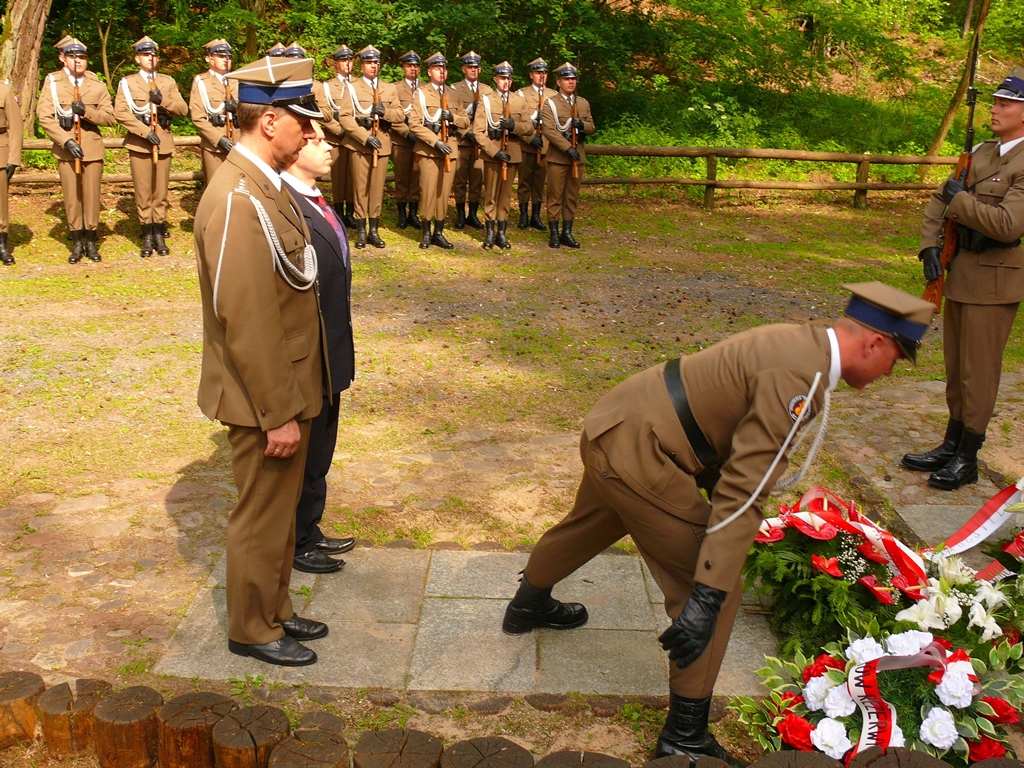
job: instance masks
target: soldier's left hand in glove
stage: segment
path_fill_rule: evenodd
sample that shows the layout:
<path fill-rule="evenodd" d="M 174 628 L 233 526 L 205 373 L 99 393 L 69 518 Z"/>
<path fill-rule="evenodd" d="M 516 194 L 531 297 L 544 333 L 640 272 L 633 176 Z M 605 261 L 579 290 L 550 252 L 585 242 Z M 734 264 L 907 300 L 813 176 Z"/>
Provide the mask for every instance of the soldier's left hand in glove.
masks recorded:
<path fill-rule="evenodd" d="M 659 638 L 663 648 L 680 669 L 687 667 L 699 658 L 713 637 L 719 612 L 728 593 L 697 582 L 681 614 Z"/>
<path fill-rule="evenodd" d="M 509 153 L 505 151 L 498 151 L 494 156 L 497 161 L 505 163 L 511 162 L 511 157 Z"/>
<path fill-rule="evenodd" d="M 382 149 L 382 142 L 376 137 L 371 135 L 366 138 L 365 145 L 377 150 Z"/>
<path fill-rule="evenodd" d="M 540 136 L 534 136 L 529 143 L 533 146 L 539 148 L 537 149 L 543 148 L 543 138 Z"/>
<path fill-rule="evenodd" d="M 162 103 L 162 93 L 157 87 L 149 91 L 149 101 L 154 104 L 159 105 Z"/>
<path fill-rule="evenodd" d="M 17 170 L 18 167 L 12 164 L 6 164 L 6 173 L 8 182 L 11 180 Z"/>
<path fill-rule="evenodd" d="M 370 111 L 370 115 L 375 115 L 379 117 L 383 117 L 385 113 L 385 109 L 383 103 L 379 102 L 376 102 L 372 104 Z"/>
<path fill-rule="evenodd" d="M 941 249 L 934 246 L 923 249 L 920 253 L 918 257 L 923 263 L 924 276 L 926 281 L 930 282 L 935 280 L 942 276 L 941 255 Z"/>
<path fill-rule="evenodd" d="M 948 205 L 957 194 L 966 190 L 965 180 L 958 178 L 954 178 L 947 180 L 943 190 L 942 197 L 943 201 Z"/>
<path fill-rule="evenodd" d="M 156 146 L 160 145 L 161 140 L 156 132 L 151 130 L 146 138 L 149 143 Z"/>
<path fill-rule="evenodd" d="M 233 114 L 237 112 L 237 108 L 238 104 L 237 100 L 232 98 L 233 99 L 226 99 L 223 101 L 223 105 L 226 112 Z"/>
<path fill-rule="evenodd" d="M 585 131 L 585 124 L 582 118 L 576 118 L 572 118 L 571 122 L 571 126 L 578 131 Z"/>
<path fill-rule="evenodd" d="M 567 155 L 574 161 L 578 161 L 582 158 L 579 150 L 574 147 L 569 147 L 566 151 Z"/>
<path fill-rule="evenodd" d="M 499 120 L 499 125 L 503 130 L 510 131 L 514 131 L 515 127 L 515 122 L 513 118 L 510 117 L 506 118 L 504 117 Z"/>
<path fill-rule="evenodd" d="M 71 109 L 72 113 L 80 117 L 84 117 L 86 114 L 86 108 L 83 102 L 79 101 L 71 101 Z"/>

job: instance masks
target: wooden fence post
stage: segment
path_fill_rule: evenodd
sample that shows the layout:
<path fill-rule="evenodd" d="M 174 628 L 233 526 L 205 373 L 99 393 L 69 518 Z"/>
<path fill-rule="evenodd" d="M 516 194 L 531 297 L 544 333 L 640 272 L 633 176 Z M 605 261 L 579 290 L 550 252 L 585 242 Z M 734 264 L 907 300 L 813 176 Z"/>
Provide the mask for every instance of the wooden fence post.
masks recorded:
<path fill-rule="evenodd" d="M 717 157 L 714 153 L 707 155 L 707 168 L 706 179 L 710 182 L 715 182 L 717 178 Z M 710 212 L 714 208 L 715 192 L 714 183 L 705 185 L 704 200 L 703 207 Z"/>
<path fill-rule="evenodd" d="M 856 181 L 859 183 L 867 183 L 869 179 L 870 163 L 868 160 L 863 160 L 857 163 L 857 170 Z M 856 189 L 853 204 L 855 209 L 867 209 L 867 189 Z"/>

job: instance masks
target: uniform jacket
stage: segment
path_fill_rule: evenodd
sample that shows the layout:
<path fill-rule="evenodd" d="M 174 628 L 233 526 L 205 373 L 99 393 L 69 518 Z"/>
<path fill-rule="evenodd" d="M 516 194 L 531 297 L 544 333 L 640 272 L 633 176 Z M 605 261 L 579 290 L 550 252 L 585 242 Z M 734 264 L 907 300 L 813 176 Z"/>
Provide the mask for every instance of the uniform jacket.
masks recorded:
<path fill-rule="evenodd" d="M 97 126 L 113 126 L 117 124 L 114 114 L 111 99 L 106 87 L 92 71 L 86 71 L 79 82 L 79 100 L 86 106 L 86 114 L 81 121 L 81 144 L 86 162 L 103 160 L 105 156 L 103 140 Z M 51 86 L 51 77 L 56 87 L 57 101 L 63 109 L 70 110 L 75 88 L 65 70 L 59 70 L 45 77 L 37 105 L 37 116 L 41 126 L 53 143 L 51 150 L 57 159 L 70 162 L 75 160 L 63 145 L 69 140 L 75 138 L 75 129 L 63 130 L 55 113 L 55 107 Z"/>
<path fill-rule="evenodd" d="M 278 192 L 262 172 L 236 149 L 230 153 L 202 196 L 193 225 L 203 311 L 204 344 L 198 403 L 205 416 L 232 425 L 258 427 L 265 431 L 279 427 L 292 419 L 310 419 L 320 412 L 323 391 L 331 392 L 327 367 L 321 358 L 327 353 L 316 287 L 302 292 L 289 286 L 274 268 L 269 247 L 252 202 L 240 189 L 247 191 L 264 206 L 289 260 L 301 267 L 309 234 L 302 216 L 286 185 Z"/>
<path fill-rule="evenodd" d="M 118 123 L 128 131 L 124 145 L 131 153 L 151 154 L 152 146 L 146 138 L 151 130 L 156 130 L 161 142 L 158 148 L 159 155 L 168 155 L 173 153 L 174 141 L 172 133 L 160 126 L 157 120 L 151 128 L 136 117 L 123 92 L 125 82 L 132 99 L 137 107 L 150 107 L 148 94 L 153 87 L 139 71 L 122 79 L 115 94 L 114 111 Z M 156 73 L 154 83 L 161 93 L 163 99 L 157 109 L 170 115 L 183 116 L 188 113 L 188 107 L 184 101 L 173 78 L 164 74 Z"/>
<path fill-rule="evenodd" d="M 0 169 L 7 165 L 21 166 L 22 162 L 23 122 L 18 100 L 9 82 L 0 83 Z"/>
<path fill-rule="evenodd" d="M 364 77 L 354 78 L 339 104 L 340 110 L 339 122 L 345 133 L 342 144 L 352 151 L 368 155 L 375 151 L 364 143 L 371 134 L 373 130 L 368 130 L 357 123 L 356 117 L 369 117 L 361 112 L 370 108 L 374 102 L 374 90 Z M 393 124 L 405 121 L 405 114 L 399 101 L 395 86 L 378 78 L 378 99 L 384 106 L 385 114 L 379 119 Z M 391 154 L 391 142 L 388 129 L 382 125 L 377 136 L 382 145 L 378 153 L 381 158 Z"/>
<path fill-rule="evenodd" d="M 217 145 L 219 140 L 228 136 L 227 117 L 223 112 L 211 115 L 207 111 L 202 98 L 199 84 L 201 80 L 206 92 L 210 106 L 215 110 L 221 106 L 229 88 L 232 98 L 237 98 L 237 85 L 233 82 L 223 83 L 217 76 L 208 71 L 197 75 L 194 79 L 189 98 L 189 114 L 201 137 L 201 148 L 207 151 L 224 153 Z M 225 118 L 225 123 L 222 127 L 214 125 L 210 118 Z M 236 141 L 239 135 L 237 124 L 233 124 L 231 140 Z"/>
<path fill-rule="evenodd" d="M 493 92 L 491 87 L 477 80 L 477 92 L 471 88 L 467 80 L 462 80 L 450 86 L 450 93 L 454 93 L 462 103 L 462 107 L 470 121 L 470 125 L 465 129 L 459 130 L 459 146 L 470 146 L 474 143 L 471 137 L 473 133 L 472 124 L 475 119 L 475 111 L 480 97 Z M 449 95 L 449 101 L 453 100 Z"/>
<path fill-rule="evenodd" d="M 345 133 L 339 121 L 341 106 L 347 94 L 347 87 L 337 75 L 321 83 L 319 88 L 314 88 L 317 104 L 325 118 L 321 125 L 324 131 L 326 140 L 333 145 L 341 144 Z"/>
<path fill-rule="evenodd" d="M 503 115 L 503 104 L 499 91 L 494 91 L 481 97 L 481 103 L 474 122 L 473 131 L 486 161 L 499 162 L 493 160 L 495 154 L 501 150 L 502 139 L 491 139 L 488 135 L 488 107 L 492 123 L 497 122 Z M 515 128 L 509 135 L 506 150 L 511 157 L 510 163 L 518 163 L 522 161 L 521 139 L 528 139 L 533 135 L 534 129 L 526 102 L 515 93 L 509 92 L 509 116 L 515 121 Z"/>
<path fill-rule="evenodd" d="M 530 84 L 515 92 L 520 96 L 524 98 L 529 109 L 529 116 L 536 130 L 535 132 L 540 134 L 543 140 L 543 146 L 540 150 L 528 142 L 523 143 L 523 151 L 529 154 L 535 154 L 539 151 L 542 154 L 546 153 L 548 146 L 548 141 L 541 130 L 544 104 L 547 99 L 556 97 L 559 93 L 545 86 L 543 90 L 543 94 L 539 94 L 534 85 Z"/>
<path fill-rule="evenodd" d="M 937 246 L 947 217 L 996 241 L 1010 243 L 1024 236 L 1024 142 L 1014 146 L 1004 157 L 999 156 L 997 140 L 983 142 L 974 152 L 966 193 L 956 195 L 947 208 L 940 195 L 945 185 L 933 194 L 925 211 L 920 248 Z M 1024 250 L 1019 246 L 1011 248 L 992 247 L 978 253 L 962 246 L 952 263 L 944 288 L 945 296 L 955 301 L 976 304 L 1003 304 L 1024 301 Z"/>
<path fill-rule="evenodd" d="M 545 101 L 542 117 L 542 133 L 548 143 L 546 154 L 548 162 L 565 165 L 573 162 L 566 152 L 572 144 L 559 129 L 559 125 L 565 125 L 572 117 L 572 105 L 558 92 L 556 95 Z M 584 132 L 588 137 L 596 131 L 591 112 L 589 101 L 577 95 L 577 116 L 584 121 Z M 579 163 L 584 164 L 586 159 L 584 145 L 581 141 L 576 145 L 581 157 Z M 557 113 L 552 115 L 552 104 Z"/>
<path fill-rule="evenodd" d="M 405 120 L 392 124 L 391 137 L 393 144 L 405 147 L 412 148 L 415 144 L 415 138 L 411 133 L 408 123 L 408 119 L 412 109 L 412 105 L 415 93 L 413 89 L 404 78 L 394 83 L 399 102 L 405 115 Z M 417 87 L 423 87 L 424 81 L 420 80 Z"/>
<path fill-rule="evenodd" d="M 823 373 L 812 404 L 812 415 L 820 410 L 828 380 L 831 349 L 825 329 L 796 325 L 768 325 L 737 334 L 705 350 L 681 359 L 680 374 L 693 415 L 704 435 L 724 462 L 709 504 L 694 507 L 689 501 L 695 496 L 694 477 L 704 469 L 695 456 L 671 402 L 663 379 L 665 364 L 659 364 L 624 381 L 603 397 L 585 417 L 585 430 L 590 441 L 597 440 L 609 466 L 595 468 L 618 477 L 635 492 L 667 512 L 701 527 L 717 524 L 742 506 L 759 484 L 792 427 L 798 410 L 817 372 Z M 744 561 L 760 523 L 762 503 L 788 464 L 784 457 L 747 513 L 702 541 L 695 580 L 725 591 L 734 589 Z"/>
<path fill-rule="evenodd" d="M 413 101 L 413 107 L 409 114 L 409 124 L 411 132 L 418 139 L 415 150 L 418 155 L 430 157 L 441 157 L 442 153 L 434 147 L 441 134 L 436 134 L 424 124 L 428 122 L 438 122 L 441 105 L 441 93 L 429 82 L 421 86 Z M 460 99 L 447 86 L 447 98 L 448 108 L 455 122 L 456 129 L 463 130 L 470 126 L 470 121 L 462 107 Z M 453 155 L 457 155 L 458 137 L 456 130 L 450 130 L 447 143 L 453 150 Z"/>

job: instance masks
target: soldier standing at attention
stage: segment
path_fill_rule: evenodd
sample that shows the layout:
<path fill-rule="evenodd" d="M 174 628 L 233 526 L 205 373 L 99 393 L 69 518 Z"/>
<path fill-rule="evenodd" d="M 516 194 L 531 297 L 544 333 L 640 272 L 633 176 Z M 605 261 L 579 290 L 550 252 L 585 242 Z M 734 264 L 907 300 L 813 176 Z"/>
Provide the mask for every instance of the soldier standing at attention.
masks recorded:
<path fill-rule="evenodd" d="M 201 137 L 202 162 L 206 186 L 234 145 L 238 128 L 236 114 L 237 102 L 233 88 L 227 77 L 232 65 L 232 48 L 225 39 L 216 39 L 205 44 L 205 60 L 209 68 L 207 72 L 195 76 L 190 94 L 189 105 L 190 116 Z"/>
<path fill-rule="evenodd" d="M 517 92 L 520 97 L 524 98 L 531 111 L 530 116 L 536 133 L 529 141 L 522 144 L 523 160 L 517 167 L 519 177 L 517 191 L 519 210 L 518 228 L 523 229 L 530 227 L 542 231 L 547 229 L 540 216 L 542 207 L 546 172 L 544 157 L 547 147 L 542 135 L 541 124 L 544 104 L 547 100 L 556 96 L 557 92 L 546 86 L 548 73 L 547 62 L 542 58 L 538 58 L 528 64 L 531 83 Z"/>
<path fill-rule="evenodd" d="M 409 117 L 409 126 L 417 141 L 415 151 L 419 158 L 420 171 L 421 221 L 422 236 L 419 247 L 426 250 L 432 244 L 445 249 L 455 247 L 444 237 L 443 230 L 449 196 L 458 161 L 456 129 L 467 129 L 470 124 L 458 97 L 453 95 L 446 85 L 447 73 L 447 60 L 438 51 L 426 60 L 429 82 L 417 91 Z"/>
<path fill-rule="evenodd" d="M 453 186 L 457 214 L 455 229 L 462 230 L 466 223 L 477 229 L 484 228 L 477 215 L 482 193 L 483 181 L 482 165 L 472 126 L 481 96 L 491 90 L 487 85 L 480 83 L 479 78 L 481 71 L 481 57 L 473 50 L 461 56 L 462 70 L 465 79 L 453 85 L 450 89 L 462 103 L 462 107 L 470 120 L 470 127 L 459 131 L 458 160 Z M 466 211 L 467 199 L 469 208 L 468 217 Z"/>
<path fill-rule="evenodd" d="M 421 60 L 417 52 L 409 50 L 399 58 L 405 78 L 395 83 L 397 96 L 405 114 L 405 119 L 392 125 L 391 135 L 392 147 L 392 162 L 394 170 L 395 197 L 398 213 L 397 228 L 404 229 L 410 225 L 416 228 L 421 226 L 418 211 L 420 197 L 419 186 L 419 171 L 414 150 L 416 139 L 411 133 L 408 123 L 408 116 L 411 111 L 414 96 L 421 84 L 419 77 Z"/>
<path fill-rule="evenodd" d="M 390 129 L 393 124 L 404 121 L 405 115 L 398 98 L 395 86 L 379 79 L 380 51 L 369 44 L 358 53 L 363 76 L 347 85 L 347 91 L 339 103 L 340 110 L 339 121 L 345 133 L 343 143 L 350 151 L 349 170 L 355 202 L 355 215 L 358 231 L 355 247 L 360 250 L 368 243 L 378 248 L 386 247 L 378 231 L 388 159 L 391 152 Z"/>
<path fill-rule="evenodd" d="M 67 222 L 73 238 L 72 252 L 68 259 L 69 263 L 78 263 L 83 256 L 94 262 L 102 260 L 95 241 L 99 220 L 100 194 L 105 148 L 98 127 L 117 125 L 107 87 L 88 68 L 86 45 L 76 39 L 67 36 L 59 45 L 62 69 L 50 74 L 44 79 L 37 105 L 37 116 L 41 126 L 53 143 L 51 150 L 58 162 L 58 170 L 61 181 Z"/>
<path fill-rule="evenodd" d="M 156 72 L 158 61 L 158 45 L 147 36 L 134 43 L 135 59 L 141 70 L 120 80 L 114 103 L 116 120 L 128 131 L 124 144 L 128 150 L 137 212 L 142 232 L 141 258 L 150 257 L 155 249 L 161 256 L 169 253 L 164 237 L 171 158 L 174 147 L 174 138 L 170 131 L 172 115 L 183 116 L 189 111 L 173 78 Z"/>
<path fill-rule="evenodd" d="M 555 72 L 559 91 L 557 95 L 546 100 L 542 118 L 542 131 L 549 144 L 546 157 L 548 190 L 547 195 L 547 211 L 550 247 L 557 248 L 562 245 L 572 248 L 580 248 L 572 233 L 585 160 L 584 141 L 596 131 L 588 101 L 577 95 L 578 71 L 572 64 L 564 63 Z M 559 236 L 558 221 L 561 216 L 563 228 Z"/>
<path fill-rule="evenodd" d="M 933 195 L 925 211 L 919 250 L 926 280 L 936 280 L 942 273 L 940 239 L 948 218 L 959 224 L 959 250 L 950 263 L 944 286 L 945 302 L 943 337 L 947 406 L 949 415 L 944 442 L 926 453 L 904 455 L 902 465 L 912 470 L 929 472 L 928 485 L 947 491 L 978 481 L 977 455 L 985 439 L 987 427 L 994 410 L 1002 369 L 1002 356 L 1024 293 L 1024 251 L 1021 247 L 1024 222 L 1024 69 L 1015 68 L 996 91 L 990 112 L 992 132 L 998 137 L 976 146 L 967 180 L 951 177 Z"/>
<path fill-rule="evenodd" d="M 511 92 L 513 68 L 506 60 L 493 68 L 495 90 L 481 97 L 481 107 L 477 111 L 474 126 L 475 137 L 484 159 L 483 182 L 486 232 L 483 247 L 488 250 L 496 244 L 503 249 L 512 248 L 507 236 L 508 215 L 516 169 L 523 156 L 521 148 L 522 139 L 531 137 L 534 131 L 526 101 L 520 96 Z"/>
<path fill-rule="evenodd" d="M 348 46 L 343 44 L 332 55 L 336 77 L 321 83 L 321 88 L 316 89 L 317 103 L 324 116 L 323 128 L 326 140 L 331 146 L 334 157 L 331 170 L 331 181 L 333 206 L 347 228 L 355 228 L 357 224 L 353 215 L 355 210 L 353 192 L 349 169 L 351 153 L 343 141 L 345 133 L 339 121 L 340 113 L 340 106 L 348 96 L 347 87 L 351 77 L 354 53 Z"/>
<path fill-rule="evenodd" d="M 8 246 L 8 225 L 9 221 L 8 202 L 8 184 L 22 161 L 23 123 L 18 100 L 11 87 L 9 81 L 5 80 L 0 86 L 0 263 L 7 266 L 16 264 Z"/>

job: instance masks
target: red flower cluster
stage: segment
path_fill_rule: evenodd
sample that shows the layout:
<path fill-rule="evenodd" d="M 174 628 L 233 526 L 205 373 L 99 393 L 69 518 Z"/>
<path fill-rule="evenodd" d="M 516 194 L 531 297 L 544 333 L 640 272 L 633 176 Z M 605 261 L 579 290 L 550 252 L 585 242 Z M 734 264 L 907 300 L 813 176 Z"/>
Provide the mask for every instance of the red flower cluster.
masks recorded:
<path fill-rule="evenodd" d="M 801 695 L 791 691 L 786 691 L 781 694 L 782 701 L 786 704 L 786 708 L 789 709 L 805 703 L 804 697 Z"/>
<path fill-rule="evenodd" d="M 979 741 L 966 740 L 969 747 L 969 761 L 972 763 L 988 759 L 1004 757 L 1007 750 L 1004 744 L 989 737 L 982 734 Z"/>
<path fill-rule="evenodd" d="M 1008 702 L 1004 699 L 994 697 L 986 696 L 981 699 L 995 710 L 995 715 L 983 715 L 989 720 L 994 723 L 1007 724 L 1015 724 L 1020 722 L 1020 717 L 1016 709 Z"/>
<path fill-rule="evenodd" d="M 813 567 L 827 574 L 836 578 L 840 578 L 844 575 L 838 565 L 838 557 L 832 557 L 827 559 L 820 555 L 814 554 L 811 557 L 811 563 Z"/>
<path fill-rule="evenodd" d="M 800 751 L 814 751 L 810 738 L 812 727 L 809 721 L 792 713 L 788 714 L 777 726 L 779 733 L 784 743 Z"/>
<path fill-rule="evenodd" d="M 892 593 L 892 589 L 883 586 L 878 583 L 875 575 L 859 577 L 858 582 L 864 586 L 880 603 L 888 605 L 895 604 L 896 600 Z"/>
<path fill-rule="evenodd" d="M 845 670 L 846 666 L 845 662 L 834 658 L 826 654 L 821 654 L 816 658 L 814 662 L 806 667 L 803 671 L 802 676 L 804 683 L 808 683 L 811 678 L 823 675 L 827 669 L 832 669 Z"/>

